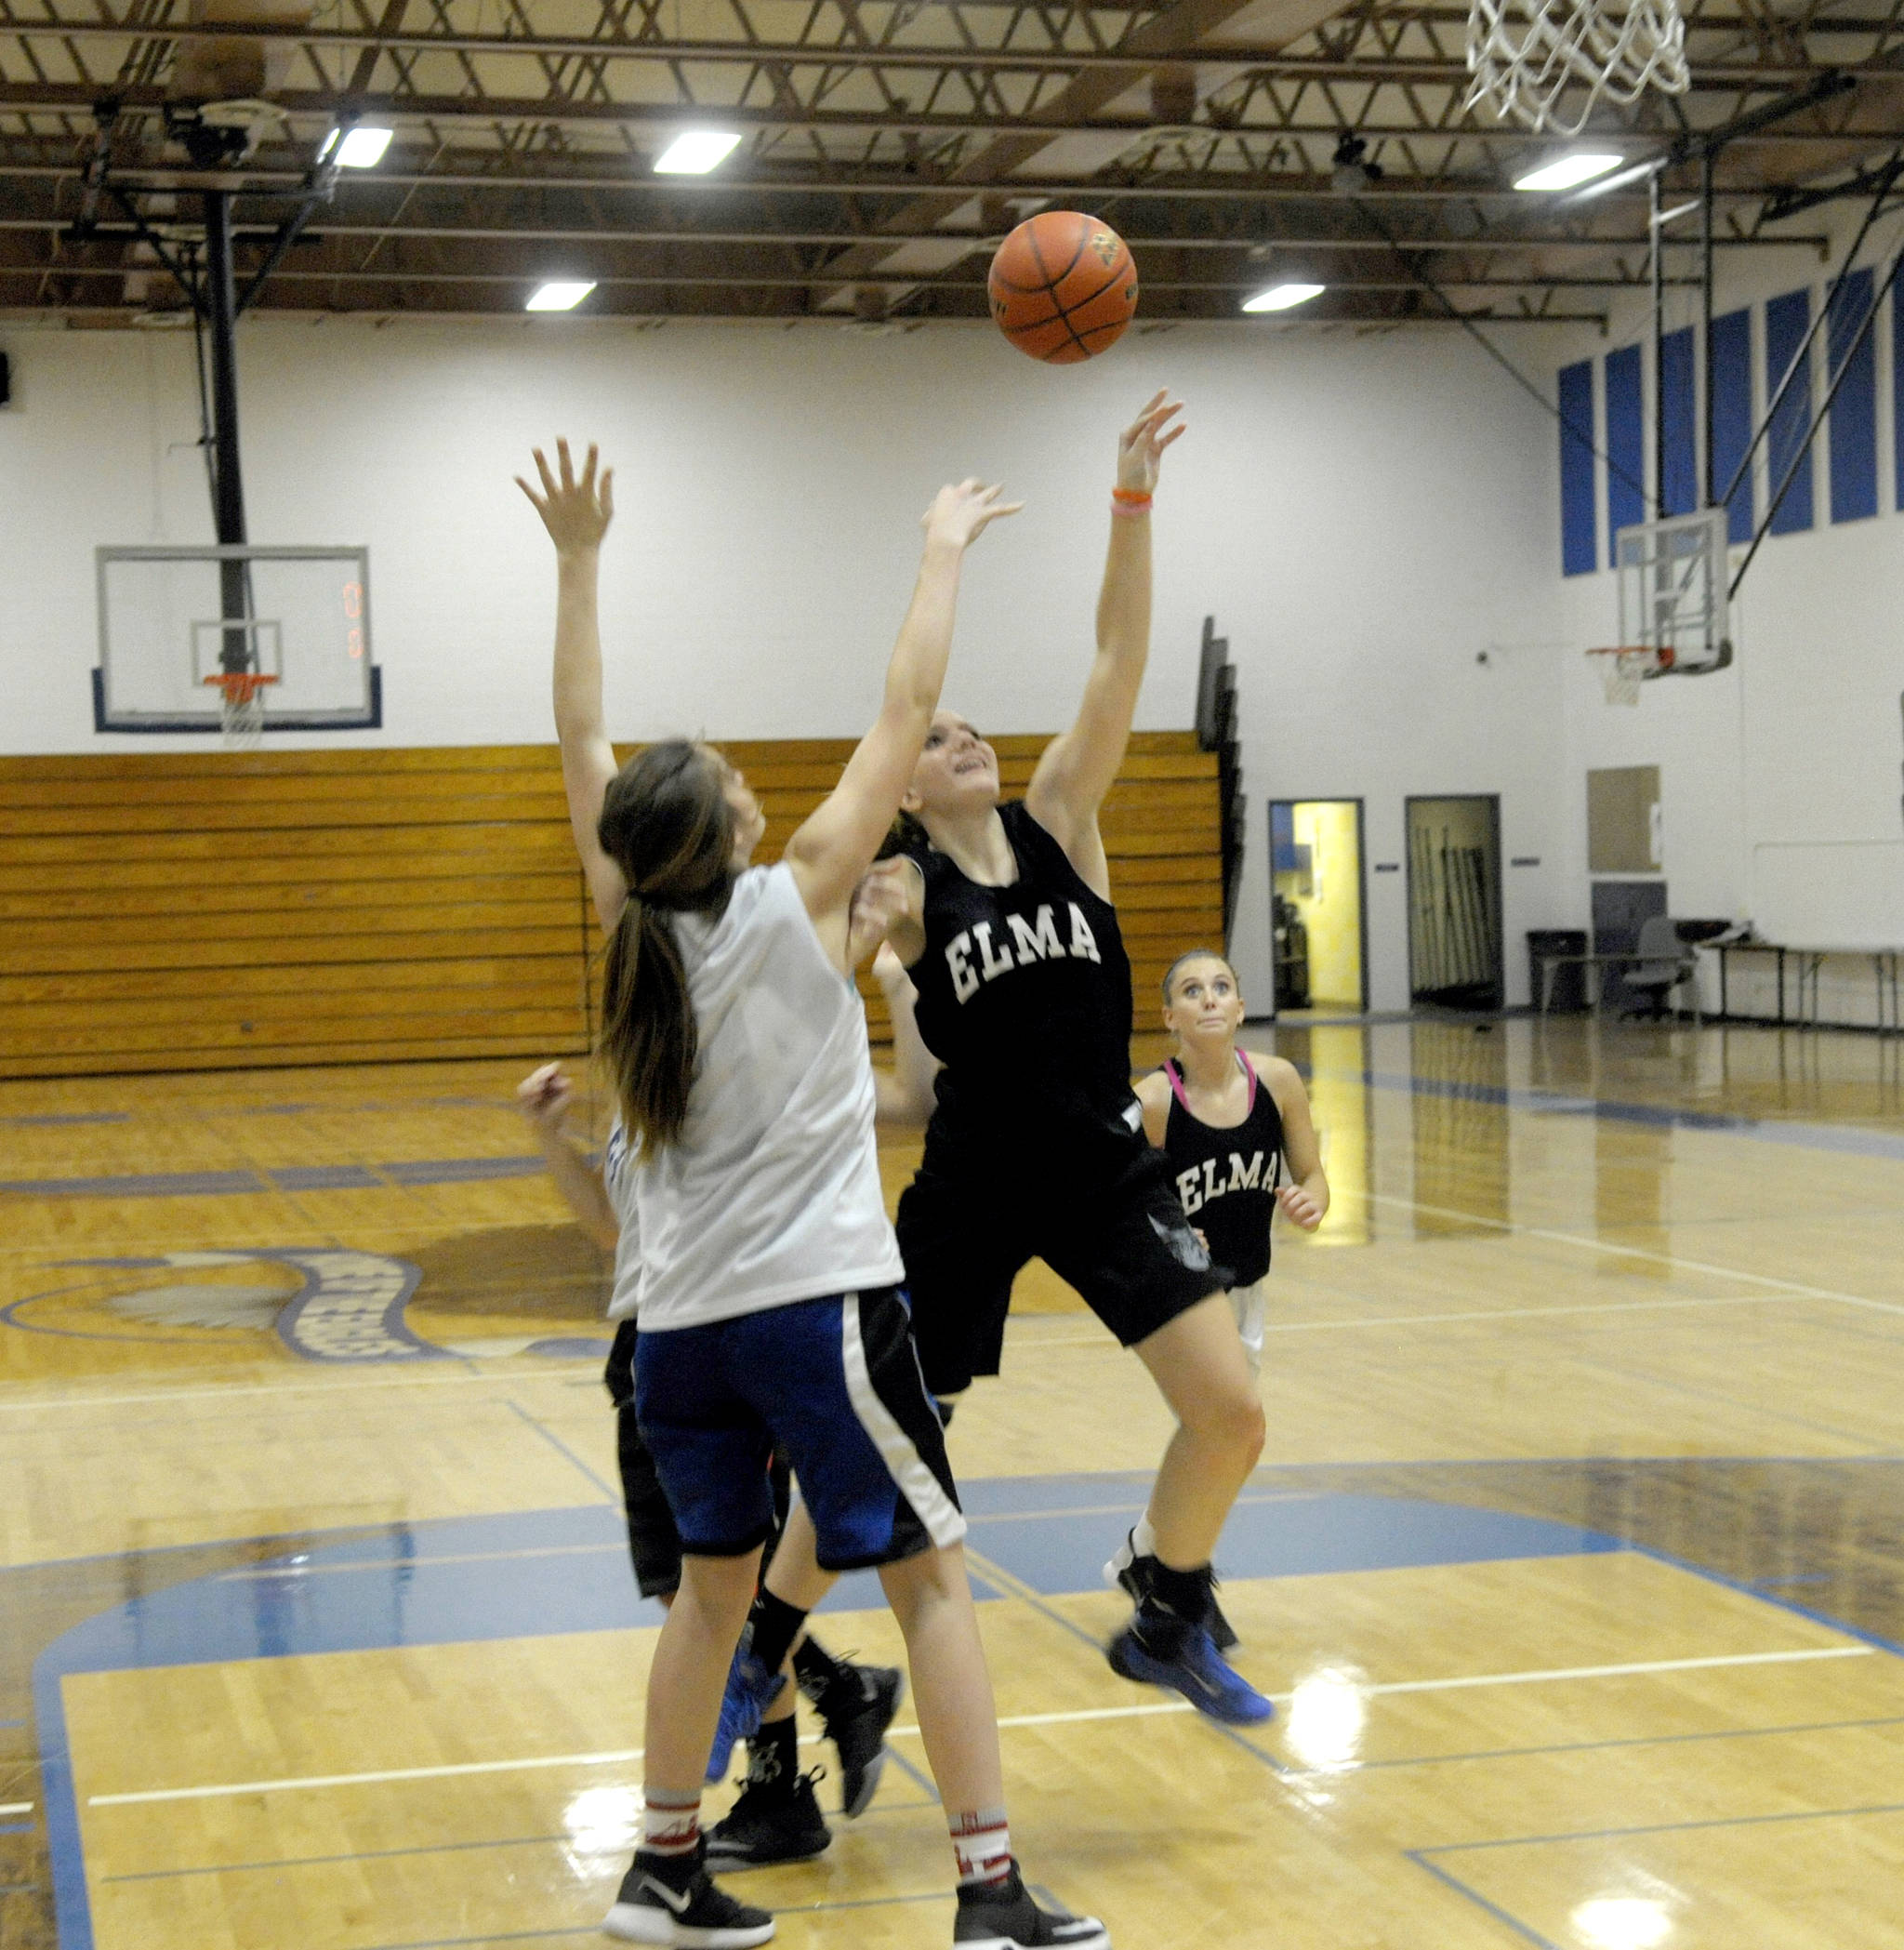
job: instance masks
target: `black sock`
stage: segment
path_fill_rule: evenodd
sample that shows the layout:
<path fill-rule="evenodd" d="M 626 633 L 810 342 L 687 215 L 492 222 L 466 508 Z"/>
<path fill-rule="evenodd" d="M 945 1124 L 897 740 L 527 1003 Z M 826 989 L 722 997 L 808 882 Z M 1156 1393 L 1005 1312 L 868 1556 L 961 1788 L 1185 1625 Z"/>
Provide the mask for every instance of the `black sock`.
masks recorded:
<path fill-rule="evenodd" d="M 756 1597 L 749 1618 L 750 1649 L 770 1672 L 778 1672 L 786 1662 L 789 1651 L 804 1625 L 808 1613 L 786 1603 L 763 1588 Z"/>
<path fill-rule="evenodd" d="M 1209 1564 L 1189 1571 L 1174 1570 L 1157 1559 L 1150 1572 L 1146 1598 L 1146 1608 L 1154 1604 L 1157 1610 L 1191 1624 L 1202 1624 L 1209 1609 L 1212 1579 Z"/>
<path fill-rule="evenodd" d="M 840 1688 L 850 1686 L 855 1698 L 859 1695 L 855 1669 L 849 1663 L 837 1660 L 810 1635 L 797 1645 L 792 1655 L 797 1681 L 802 1693 L 825 1716 L 841 1694 Z"/>
<path fill-rule="evenodd" d="M 798 1740 L 796 1717 L 792 1713 L 779 1719 L 764 1723 L 747 1744 L 749 1758 L 747 1784 L 767 1790 L 772 1799 L 791 1799 L 798 1778 Z"/>

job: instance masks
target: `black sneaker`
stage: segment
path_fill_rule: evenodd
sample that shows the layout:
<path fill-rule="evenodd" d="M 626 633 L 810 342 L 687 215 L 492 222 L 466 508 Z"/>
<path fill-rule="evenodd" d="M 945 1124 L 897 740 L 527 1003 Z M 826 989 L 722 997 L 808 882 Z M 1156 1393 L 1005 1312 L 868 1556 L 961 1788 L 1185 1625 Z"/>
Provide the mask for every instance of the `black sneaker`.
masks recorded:
<path fill-rule="evenodd" d="M 836 1696 L 829 1696 L 822 1715 L 827 1736 L 835 1744 L 840 1764 L 842 1812 L 849 1820 L 859 1816 L 873 1800 L 885 1765 L 884 1738 L 905 1693 L 905 1677 L 899 1669 L 858 1665 L 849 1669 L 858 1682 L 858 1699 L 849 1693 L 844 1705 L 836 1704 Z"/>
<path fill-rule="evenodd" d="M 1104 1584 L 1120 1585 L 1139 1606 L 1151 1590 L 1149 1572 L 1157 1563 L 1154 1555 L 1135 1552 L 1133 1531 L 1103 1568 Z M 1231 1650 L 1239 1643 L 1238 1636 L 1222 1611 L 1215 1596 L 1216 1580 L 1212 1575 L 1208 1611 L 1203 1622 L 1219 1652 Z"/>
<path fill-rule="evenodd" d="M 819 1770 L 797 1777 L 789 1791 L 777 1781 L 747 1780 L 729 1813 L 707 1833 L 705 1864 L 711 1873 L 803 1862 L 815 1858 L 828 1848 L 832 1835 L 821 1813 L 813 1789 Z"/>
<path fill-rule="evenodd" d="M 1031 1946 L 1068 1945 L 1070 1950 L 1110 1950 L 1110 1938 L 1098 1918 L 1074 1917 L 1061 1909 L 1043 1909 L 1025 1890 L 1015 1860 L 1004 1883 L 959 1888 L 953 1943 L 972 1950 L 1031 1950 Z"/>
<path fill-rule="evenodd" d="M 606 1934 L 628 1942 L 688 1950 L 745 1950 L 771 1940 L 776 1931 L 774 1918 L 764 1911 L 740 1904 L 719 1890 L 706 1872 L 701 1851 L 689 1857 L 664 1856 L 639 1850 L 602 1927 Z"/>

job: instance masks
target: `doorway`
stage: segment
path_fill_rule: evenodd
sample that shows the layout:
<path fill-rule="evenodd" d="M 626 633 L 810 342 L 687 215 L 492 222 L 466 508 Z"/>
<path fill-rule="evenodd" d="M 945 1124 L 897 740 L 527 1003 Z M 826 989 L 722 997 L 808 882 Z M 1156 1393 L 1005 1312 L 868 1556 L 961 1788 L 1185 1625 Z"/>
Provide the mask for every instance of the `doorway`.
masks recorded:
<path fill-rule="evenodd" d="M 1443 797 L 1410 797 L 1406 801 L 1411 1001 L 1457 1010 L 1498 1011 L 1504 1002 L 1499 795 L 1465 795 Z"/>
<path fill-rule="evenodd" d="M 1359 799 L 1272 802 L 1269 807 L 1276 1010 L 1310 1009 L 1362 1014 L 1367 1008 L 1366 904 L 1363 866 L 1363 802 Z"/>

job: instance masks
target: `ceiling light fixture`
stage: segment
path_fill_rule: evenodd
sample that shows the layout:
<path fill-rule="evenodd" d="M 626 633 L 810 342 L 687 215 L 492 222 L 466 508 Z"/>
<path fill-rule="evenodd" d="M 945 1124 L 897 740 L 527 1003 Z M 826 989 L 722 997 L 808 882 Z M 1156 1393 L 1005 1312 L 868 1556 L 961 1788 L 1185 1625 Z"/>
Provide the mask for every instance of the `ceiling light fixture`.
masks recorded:
<path fill-rule="evenodd" d="M 532 312 L 556 312 L 572 310 L 597 287 L 593 281 L 567 281 L 556 280 L 543 283 L 526 300 L 525 309 Z"/>
<path fill-rule="evenodd" d="M 363 169 L 375 167 L 381 160 L 392 139 L 393 131 L 386 127 L 358 125 L 344 132 L 337 149 L 337 161 L 341 167 Z"/>
<path fill-rule="evenodd" d="M 1517 192 L 1551 192 L 1570 189 L 1619 167 L 1624 158 L 1617 154 L 1583 153 L 1559 158 L 1516 179 L 1514 186 Z"/>
<path fill-rule="evenodd" d="M 1324 292 L 1327 286 L 1317 283 L 1286 282 L 1264 290 L 1244 301 L 1241 308 L 1246 313 L 1263 313 L 1285 311 L 1311 300 Z"/>
<path fill-rule="evenodd" d="M 654 173 L 683 174 L 705 174 L 710 172 L 738 146 L 741 139 L 738 134 L 720 131 L 700 130 L 681 132 L 653 165 Z"/>

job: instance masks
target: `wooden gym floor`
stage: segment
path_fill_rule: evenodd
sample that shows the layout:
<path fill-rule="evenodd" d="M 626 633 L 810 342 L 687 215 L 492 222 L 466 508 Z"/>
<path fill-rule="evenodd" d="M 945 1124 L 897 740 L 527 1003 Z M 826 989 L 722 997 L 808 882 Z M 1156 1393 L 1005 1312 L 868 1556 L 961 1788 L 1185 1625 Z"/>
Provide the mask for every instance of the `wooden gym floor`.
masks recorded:
<path fill-rule="evenodd" d="M 1283 1028 L 1279 1048 L 1310 1068 L 1337 1204 L 1319 1237 L 1278 1242 L 1265 1388 L 1270 1441 L 1221 1557 L 1244 1669 L 1279 1698 L 1277 1721 L 1243 1738 L 1115 1678 L 1094 1648 L 1121 1615 L 1097 1568 L 1139 1508 L 1167 1423 L 1142 1373 L 1047 1275 L 1026 1277 L 1001 1381 L 977 1388 L 953 1428 L 1004 1732 L 1015 1838 L 1036 1880 L 1108 1921 L 1121 1950 L 1219 1943 L 1271 1950 L 1896 1950 L 1904 1938 L 1904 1047 L 1868 1036 L 1519 1021 Z M 534 1167 L 509 1097 L 523 1064 L 493 1062 L 0 1084 L 0 1943 L 7 1950 L 414 1950 L 588 1942 L 623 1868 L 636 1814 L 642 1683 L 656 1615 L 635 1602 L 620 1537 L 610 1413 L 600 1387 L 602 1267 Z M 813 1864 L 746 1877 L 790 1945 L 892 1950 L 948 1941 L 948 1853 L 906 1711 L 879 1801 Z M 897 1634 L 856 1579 L 821 1626 L 834 1647 L 892 1658 Z M 885 1152 L 895 1195 L 917 1147 Z"/>

